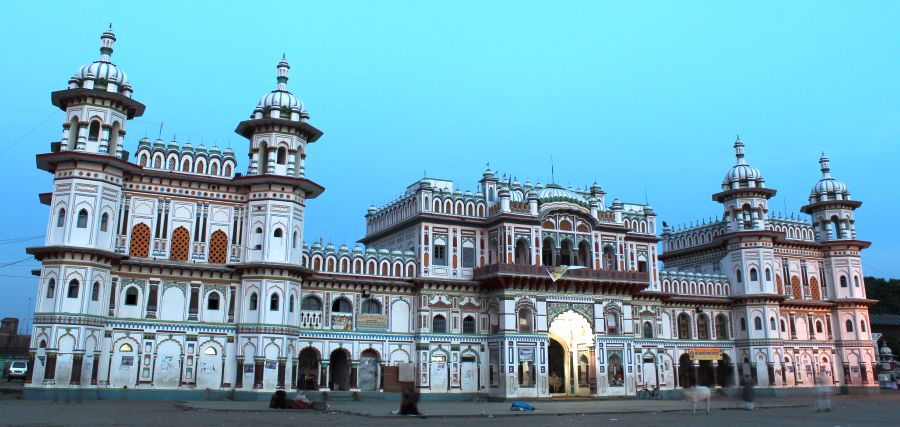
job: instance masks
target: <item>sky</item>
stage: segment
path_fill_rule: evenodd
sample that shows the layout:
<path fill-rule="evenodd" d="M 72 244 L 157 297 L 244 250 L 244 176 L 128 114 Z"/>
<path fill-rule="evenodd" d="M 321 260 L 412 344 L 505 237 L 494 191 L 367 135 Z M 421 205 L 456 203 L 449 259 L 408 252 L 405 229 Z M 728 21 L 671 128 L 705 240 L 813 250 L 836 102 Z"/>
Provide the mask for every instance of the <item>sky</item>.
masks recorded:
<path fill-rule="evenodd" d="M 11 2 L 0 17 L 0 82 L 5 87 L 0 108 L 0 160 L 6 207 L 0 213 L 0 316 L 30 317 L 38 281 L 30 273 L 40 265 L 24 253 L 24 247 L 42 244 L 48 221 L 48 208 L 38 202 L 38 194 L 51 189 L 51 176 L 35 168 L 34 155 L 45 152 L 62 133 L 63 113 L 50 104 L 50 91 L 61 90 L 78 67 L 98 59 L 99 36 L 111 22 L 118 39 L 112 61 L 128 73 L 135 99 L 148 106 L 145 114 L 127 124 L 126 146 L 133 154 L 142 136 L 161 139 L 234 148 L 240 161 L 238 171 L 246 171 L 247 141 L 233 132 L 238 122 L 247 119 L 261 97 L 275 87 L 276 65 L 284 52 L 291 64 L 289 89 L 305 103 L 313 124 L 326 134 L 308 149 L 306 176 L 327 188 L 323 195 L 307 202 L 305 238 L 351 244 L 363 236 L 366 207 L 388 203 L 423 176 L 452 179 L 458 188 L 475 191 L 485 165 L 524 182 L 550 181 L 552 156 L 557 184 L 578 187 L 597 181 L 611 199 L 652 204 L 660 220 L 674 225 L 722 215 L 722 209 L 710 199 L 734 161 L 732 145 L 738 133 L 746 145 L 747 160 L 762 171 L 768 186 L 778 190 L 769 211 L 797 215 L 820 174 L 817 161 L 822 150 L 831 158 L 832 171 L 863 204 L 856 214 L 857 237 L 874 242 L 862 258 L 866 275 L 900 278 L 900 228 L 896 219 L 900 115 L 900 1 L 689 2 L 491 2 L 458 0 L 450 2 L 285 2 L 254 7 L 252 2 L 140 2 L 118 7 L 72 7 L 70 2 Z"/>

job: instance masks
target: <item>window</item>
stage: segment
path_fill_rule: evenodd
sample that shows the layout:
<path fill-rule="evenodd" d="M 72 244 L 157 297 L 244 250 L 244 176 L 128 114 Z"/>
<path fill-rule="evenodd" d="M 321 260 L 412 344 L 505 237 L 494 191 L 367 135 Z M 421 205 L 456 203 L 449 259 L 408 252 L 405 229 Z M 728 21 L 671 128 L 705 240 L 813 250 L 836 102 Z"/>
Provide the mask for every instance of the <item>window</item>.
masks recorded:
<path fill-rule="evenodd" d="M 447 330 L 446 325 L 446 318 L 442 315 L 437 315 L 433 317 L 432 324 L 432 333 L 446 333 Z"/>
<path fill-rule="evenodd" d="M 853 332 L 853 322 L 849 319 L 845 321 L 846 332 Z"/>
<path fill-rule="evenodd" d="M 766 281 L 770 281 L 772 280 L 771 275 L 771 270 L 768 268 L 766 268 L 765 271 L 765 279 Z"/>
<path fill-rule="evenodd" d="M 379 315 L 382 313 L 381 304 L 376 300 L 372 299 L 368 299 L 363 302 L 361 307 L 362 313 L 366 314 L 370 314 Z"/>
<path fill-rule="evenodd" d="M 100 226 L 100 231 L 103 232 L 107 232 L 108 228 L 109 217 L 108 213 L 103 213 L 101 217 Z"/>
<path fill-rule="evenodd" d="M 842 275 L 839 280 L 840 280 L 840 287 L 844 288 L 848 287 L 848 284 L 847 277 Z"/>
<path fill-rule="evenodd" d="M 79 228 L 85 228 L 87 227 L 88 217 L 88 213 L 86 209 L 81 209 L 78 213 L 76 227 Z"/>
<path fill-rule="evenodd" d="M 79 290 L 79 281 L 74 279 L 69 282 L 67 294 L 67 298 L 78 298 Z"/>
<path fill-rule="evenodd" d="M 283 232 L 281 228 L 276 228 L 274 231 L 273 236 L 276 238 L 280 238 L 283 236 Z"/>
<path fill-rule="evenodd" d="M 775 330 L 777 330 L 776 322 L 774 317 L 771 317 L 770 320 L 770 329 L 774 331 Z"/>
<path fill-rule="evenodd" d="M 312 296 L 308 296 L 303 298 L 301 302 L 301 310 L 317 311 L 321 311 L 322 307 L 321 301 L 316 297 Z"/>
<path fill-rule="evenodd" d="M 133 351 L 133 349 L 131 345 L 127 343 L 124 343 L 119 347 L 119 351 L 122 352 L 129 352 Z"/>
<path fill-rule="evenodd" d="M 434 244 L 433 253 L 434 265 L 443 266 L 447 266 L 446 240 L 441 237 L 436 237 Z"/>
<path fill-rule="evenodd" d="M 138 302 L 138 290 L 135 286 L 130 286 L 126 291 L 124 304 L 128 306 L 137 306 Z"/>
<path fill-rule="evenodd" d="M 65 223 L 65 218 L 66 212 L 64 208 L 61 208 L 58 213 L 57 218 L 56 226 L 59 227 L 63 227 Z"/>
<path fill-rule="evenodd" d="M 736 282 L 739 283 L 743 282 L 742 281 L 742 277 L 741 270 L 739 269 L 735 271 Z"/>
<path fill-rule="evenodd" d="M 528 333 L 533 332 L 533 314 L 531 308 L 524 307 L 519 309 L 518 314 L 518 331 Z"/>
<path fill-rule="evenodd" d="M 95 281 L 92 287 L 91 297 L 91 301 L 99 301 L 100 287 L 100 283 Z"/>
<path fill-rule="evenodd" d="M 253 311 L 257 310 L 258 306 L 258 297 L 256 293 L 255 292 L 250 295 L 249 306 L 249 310 Z"/>
<path fill-rule="evenodd" d="M 350 302 L 347 298 L 341 297 L 336 299 L 332 305 L 332 311 L 339 313 L 352 313 L 352 306 Z"/>
<path fill-rule="evenodd" d="M 606 313 L 605 317 L 606 321 L 606 328 L 608 334 L 617 335 L 620 333 L 619 324 L 619 316 L 617 312 L 611 312 Z"/>
<path fill-rule="evenodd" d="M 756 269 L 755 268 L 751 268 L 753 269 L 750 269 L 750 280 L 751 282 L 755 282 L 758 281 L 758 273 Z"/>
<path fill-rule="evenodd" d="M 463 321 L 463 333 L 472 334 L 476 333 L 476 323 L 475 319 L 471 316 L 466 316 Z"/>
<path fill-rule="evenodd" d="M 220 304 L 220 297 L 218 292 L 211 292 L 207 299 L 207 310 L 219 310 Z"/>
<path fill-rule="evenodd" d="M 758 331 L 761 331 L 763 328 L 762 323 L 762 319 L 758 316 L 754 318 L 754 329 Z"/>
<path fill-rule="evenodd" d="M 46 298 L 53 298 L 55 294 L 55 279 L 52 278 L 48 281 L 47 288 Z"/>
<path fill-rule="evenodd" d="M 204 354 L 207 355 L 217 355 L 217 350 L 213 347 L 208 347 L 204 350 Z"/>
<path fill-rule="evenodd" d="M 98 141 L 100 132 L 100 121 L 91 121 L 89 126 L 88 139 L 90 141 Z"/>
<path fill-rule="evenodd" d="M 653 327 L 651 323 L 652 322 L 646 321 L 643 323 L 642 332 L 642 337 L 645 338 L 653 338 Z"/>
<path fill-rule="evenodd" d="M 465 245 L 462 250 L 462 264 L 463 268 L 475 268 L 475 248 L 469 244 Z"/>
<path fill-rule="evenodd" d="M 280 298 L 278 294 L 276 293 L 277 294 L 272 294 L 270 298 L 270 311 L 275 311 L 279 310 L 280 302 Z"/>

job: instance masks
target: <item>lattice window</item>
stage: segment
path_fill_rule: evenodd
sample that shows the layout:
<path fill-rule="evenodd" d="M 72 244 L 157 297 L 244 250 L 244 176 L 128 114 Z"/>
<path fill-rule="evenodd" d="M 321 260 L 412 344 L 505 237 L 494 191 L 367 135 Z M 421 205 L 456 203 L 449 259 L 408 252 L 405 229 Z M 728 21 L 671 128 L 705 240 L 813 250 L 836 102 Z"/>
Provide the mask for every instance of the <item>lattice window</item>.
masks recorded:
<path fill-rule="evenodd" d="M 218 230 L 213 232 L 210 238 L 209 256 L 208 261 L 215 264 L 224 264 L 226 263 L 228 248 L 228 239 L 226 234 L 222 230 Z"/>
<path fill-rule="evenodd" d="M 129 253 L 130 256 L 135 257 L 147 258 L 149 256 L 150 242 L 150 227 L 144 223 L 140 223 L 132 228 Z"/>
<path fill-rule="evenodd" d="M 802 294 L 800 280 L 798 276 L 792 276 L 791 281 L 792 293 L 793 299 L 802 299 Z"/>
<path fill-rule="evenodd" d="M 190 238 L 189 231 L 184 227 L 178 227 L 173 231 L 170 250 L 170 260 L 187 261 L 190 249 Z"/>

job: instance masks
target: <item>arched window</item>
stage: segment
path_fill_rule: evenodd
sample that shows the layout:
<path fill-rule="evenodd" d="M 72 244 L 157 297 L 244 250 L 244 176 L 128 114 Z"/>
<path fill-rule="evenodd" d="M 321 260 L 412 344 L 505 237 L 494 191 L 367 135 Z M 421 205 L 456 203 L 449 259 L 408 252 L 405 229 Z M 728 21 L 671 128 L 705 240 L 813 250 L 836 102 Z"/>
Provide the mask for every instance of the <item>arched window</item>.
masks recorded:
<path fill-rule="evenodd" d="M 463 320 L 463 333 L 472 334 L 476 333 L 476 323 L 475 319 L 471 316 L 466 316 Z"/>
<path fill-rule="evenodd" d="M 100 293 L 100 283 L 98 282 L 94 282 L 92 288 L 91 297 L 91 301 L 99 301 Z"/>
<path fill-rule="evenodd" d="M 74 279 L 72 279 L 69 283 L 68 285 L 67 298 L 78 298 L 79 292 L 79 284 L 78 280 Z"/>
<path fill-rule="evenodd" d="M 432 333 L 447 333 L 446 319 L 443 315 L 435 315 L 432 320 Z"/>
<path fill-rule="evenodd" d="M 735 272 L 736 282 L 738 283 L 742 283 L 742 274 L 740 269 L 737 269 Z"/>
<path fill-rule="evenodd" d="M 349 300 L 344 297 L 340 297 L 333 302 L 332 307 L 332 312 L 341 313 L 352 313 L 352 306 Z"/>
<path fill-rule="evenodd" d="M 322 307 L 322 303 L 320 299 L 314 296 L 307 296 L 302 299 L 301 304 L 301 310 L 316 311 L 321 311 Z"/>
<path fill-rule="evenodd" d="M 848 283 L 847 278 L 846 276 L 841 275 L 839 279 L 840 283 L 840 287 L 844 288 L 848 287 Z"/>
<path fill-rule="evenodd" d="M 755 268 L 751 268 L 750 271 L 750 280 L 751 282 L 755 282 L 758 281 L 758 273 L 756 269 Z"/>
<path fill-rule="evenodd" d="M 763 328 L 762 324 L 762 320 L 761 318 L 757 316 L 758 317 L 754 317 L 754 329 L 758 331 L 761 331 Z"/>
<path fill-rule="evenodd" d="M 716 333 L 716 339 L 728 339 L 729 337 L 727 324 L 728 322 L 726 316 L 723 314 L 719 314 L 716 318 L 716 323 L 715 327 Z"/>
<path fill-rule="evenodd" d="M 220 306 L 220 297 L 218 292 L 212 292 L 208 295 L 207 302 L 207 310 L 219 310 Z"/>
<path fill-rule="evenodd" d="M 85 228 L 87 227 L 88 219 L 88 213 L 86 209 L 82 209 L 78 211 L 76 227 L 79 228 Z"/>
<path fill-rule="evenodd" d="M 95 120 L 90 123 L 89 127 L 88 138 L 89 141 L 98 141 L 100 133 L 100 122 Z"/>
<path fill-rule="evenodd" d="M 46 298 L 53 298 L 55 294 L 55 287 L 56 283 L 54 278 L 50 278 L 47 284 L 47 287 Z"/>
<path fill-rule="evenodd" d="M 653 327 L 651 322 L 646 320 L 643 324 L 642 331 L 642 337 L 645 338 L 653 338 Z"/>
<path fill-rule="evenodd" d="M 254 292 L 250 294 L 249 306 L 249 310 L 253 311 L 257 310 L 258 306 L 258 298 L 257 294 Z"/>
<path fill-rule="evenodd" d="M 606 313 L 605 317 L 607 334 L 616 335 L 620 334 L 619 321 L 619 312 L 611 311 Z"/>
<path fill-rule="evenodd" d="M 531 309 L 527 307 L 523 307 L 518 310 L 517 319 L 518 317 L 518 332 L 529 333 L 533 332 L 533 314 Z"/>
<path fill-rule="evenodd" d="M 366 299 L 362 304 L 361 309 L 362 313 L 367 314 L 379 315 L 382 314 L 382 309 L 381 305 L 377 300 L 371 299 Z"/>
<path fill-rule="evenodd" d="M 766 268 L 765 271 L 765 279 L 766 281 L 770 281 L 772 280 L 771 275 L 771 270 L 768 268 Z"/>
<path fill-rule="evenodd" d="M 59 227 L 63 227 L 65 223 L 65 219 L 66 211 L 64 208 L 61 208 L 58 213 L 57 218 L 56 226 Z"/>
<path fill-rule="evenodd" d="M 100 226 L 100 231 L 103 232 L 107 232 L 108 228 L 109 217 L 108 213 L 104 213 L 101 215 Z"/>
<path fill-rule="evenodd" d="M 281 165 L 285 165 L 287 160 L 287 152 L 286 148 L 282 146 L 278 148 L 277 153 L 277 158 L 276 160 L 277 164 Z"/>
<path fill-rule="evenodd" d="M 131 306 L 137 306 L 138 302 L 138 289 L 134 286 L 129 286 L 125 293 L 125 298 L 124 305 Z"/>
<path fill-rule="evenodd" d="M 845 323 L 846 332 L 853 332 L 853 322 L 849 319 L 847 319 Z"/>
<path fill-rule="evenodd" d="M 678 332 L 678 338 L 683 339 L 690 339 L 691 337 L 690 317 L 685 313 L 680 313 L 677 320 Z"/>
<path fill-rule="evenodd" d="M 270 298 L 270 311 L 275 311 L 279 310 L 280 304 L 280 298 L 278 294 L 277 293 L 273 293 Z"/>

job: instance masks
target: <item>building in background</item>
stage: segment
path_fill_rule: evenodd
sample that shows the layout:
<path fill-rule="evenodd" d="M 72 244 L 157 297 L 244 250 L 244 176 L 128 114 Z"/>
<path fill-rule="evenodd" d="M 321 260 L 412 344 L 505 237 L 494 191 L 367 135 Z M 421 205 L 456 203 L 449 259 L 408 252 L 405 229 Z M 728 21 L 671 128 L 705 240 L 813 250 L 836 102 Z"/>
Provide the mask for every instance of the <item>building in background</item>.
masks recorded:
<path fill-rule="evenodd" d="M 174 390 L 216 391 L 250 398 L 279 389 L 394 391 L 411 384 L 426 393 L 479 393 L 496 397 L 629 396 L 645 385 L 674 389 L 696 384 L 727 386 L 743 375 L 768 388 L 810 387 L 819 371 L 834 385 L 874 386 L 875 351 L 870 336 L 859 252 L 870 244 L 856 238 L 853 214 L 860 202 L 852 200 L 845 185 L 831 177 L 828 158 L 820 158 L 821 176 L 803 209 L 812 221 L 770 217 L 767 201 L 776 193 L 745 159 L 743 141 L 734 142 L 736 160 L 713 198 L 723 206 L 715 220 L 680 230 L 658 225 L 655 211 L 648 204 L 609 200 L 599 184 L 582 189 L 501 179 L 488 168 L 472 189 L 463 190 L 450 180 L 426 178 L 414 182 L 395 202 L 367 209 L 364 247 L 303 242 L 305 206 L 325 190 L 303 174 L 309 145 L 322 137 L 300 100 L 287 89 L 290 65 L 284 58 L 277 66 L 277 88 L 265 94 L 236 132 L 246 138 L 250 161 L 245 175 L 236 172 L 235 152 L 186 143 L 140 140 L 132 163 L 124 144 L 128 121 L 144 113 L 124 72 L 110 61 L 116 39 L 111 29 L 102 34 L 100 59 L 83 67 L 51 99 L 65 114 L 60 141 L 36 158 L 38 167 L 54 175 L 53 189 L 40 197 L 50 208 L 45 245 L 27 250 L 43 263 L 35 312 L 27 395 L 40 396 L 56 390 L 151 390 L 162 398 Z"/>

